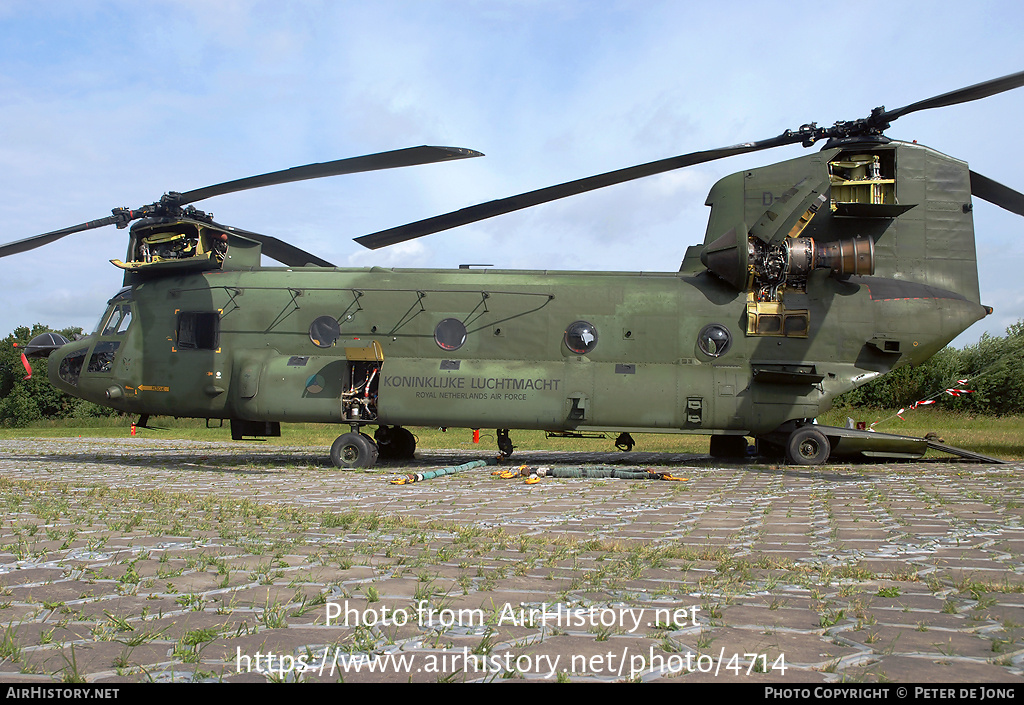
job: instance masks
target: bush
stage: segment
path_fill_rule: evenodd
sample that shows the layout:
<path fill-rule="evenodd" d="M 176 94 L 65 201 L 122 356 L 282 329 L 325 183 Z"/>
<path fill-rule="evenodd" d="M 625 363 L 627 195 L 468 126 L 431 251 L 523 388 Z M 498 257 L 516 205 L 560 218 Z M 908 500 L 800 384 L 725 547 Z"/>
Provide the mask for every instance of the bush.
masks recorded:
<path fill-rule="evenodd" d="M 836 407 L 904 408 L 920 400 L 935 399 L 949 410 L 992 415 L 1024 414 L 1024 322 L 1020 321 L 1008 328 L 1005 338 L 984 334 L 978 343 L 958 349 L 948 347 L 917 367 L 902 367 L 851 392 L 836 397 Z M 945 393 L 946 389 L 968 388 L 972 393 L 955 396 Z M 964 386 L 958 380 L 968 380 Z"/>
<path fill-rule="evenodd" d="M 68 418 L 82 401 L 54 388 L 47 379 L 47 359 L 29 360 L 33 371 L 30 379 L 24 379 L 25 372 L 21 359 L 22 350 L 32 338 L 42 333 L 55 330 L 41 324 L 36 324 L 31 329 L 22 325 L 0 343 L 0 425 L 20 427 L 42 419 Z M 80 328 L 70 328 L 57 331 L 69 339 L 82 332 Z"/>

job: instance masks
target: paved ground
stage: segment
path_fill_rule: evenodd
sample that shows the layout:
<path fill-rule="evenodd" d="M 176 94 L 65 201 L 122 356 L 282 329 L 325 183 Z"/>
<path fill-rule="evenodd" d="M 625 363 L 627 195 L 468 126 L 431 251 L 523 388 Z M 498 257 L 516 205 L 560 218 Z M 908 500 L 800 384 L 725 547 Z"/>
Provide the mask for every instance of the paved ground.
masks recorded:
<path fill-rule="evenodd" d="M 451 466 L 476 458 L 459 451 L 421 451 L 414 467 L 345 473 L 324 466 L 326 449 L 284 449 L 254 444 L 75 439 L 0 442 L 0 680 L 34 682 L 83 678 L 91 682 L 220 680 L 407 681 L 528 679 L 789 682 L 1020 682 L 1024 673 L 1024 478 L 1020 467 L 941 462 L 801 468 L 749 464 L 724 466 L 694 455 L 523 452 L 514 459 L 530 466 L 666 468 L 686 481 L 546 478 L 535 484 L 492 476 L 490 466 L 402 486 L 387 482 L 399 473 Z"/>

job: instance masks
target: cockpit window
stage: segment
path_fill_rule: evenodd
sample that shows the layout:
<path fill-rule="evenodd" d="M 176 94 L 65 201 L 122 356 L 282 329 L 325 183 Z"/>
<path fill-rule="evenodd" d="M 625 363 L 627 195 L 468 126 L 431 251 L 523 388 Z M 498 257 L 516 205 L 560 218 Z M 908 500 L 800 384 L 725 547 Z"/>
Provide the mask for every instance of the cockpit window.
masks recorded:
<path fill-rule="evenodd" d="M 131 309 L 132 293 L 131 287 L 125 287 L 109 300 L 107 309 L 100 318 L 93 334 L 106 335 L 119 335 L 126 332 L 132 320 L 132 313 Z"/>
<path fill-rule="evenodd" d="M 79 378 L 81 373 L 87 350 L 86 348 L 80 348 L 66 355 L 62 360 L 59 366 L 58 375 L 67 383 L 77 386 Z"/>
<path fill-rule="evenodd" d="M 118 335 L 123 334 L 127 331 L 132 319 L 131 304 L 122 304 L 113 307 L 105 322 L 102 326 L 100 332 L 101 335 Z"/>
<path fill-rule="evenodd" d="M 109 373 L 112 368 L 116 353 L 120 345 L 120 342 L 114 341 L 101 341 L 96 343 L 88 367 L 88 372 L 97 373 Z"/>

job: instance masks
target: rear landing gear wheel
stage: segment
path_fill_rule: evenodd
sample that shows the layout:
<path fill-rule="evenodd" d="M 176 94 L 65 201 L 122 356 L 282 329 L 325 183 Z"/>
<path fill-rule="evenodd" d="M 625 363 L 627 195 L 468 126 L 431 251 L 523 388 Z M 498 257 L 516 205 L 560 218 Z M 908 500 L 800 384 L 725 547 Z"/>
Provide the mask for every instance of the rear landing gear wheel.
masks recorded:
<path fill-rule="evenodd" d="M 755 445 L 755 452 L 759 457 L 771 459 L 782 459 L 786 457 L 785 449 L 783 446 L 761 438 L 757 438 Z"/>
<path fill-rule="evenodd" d="M 747 444 L 745 436 L 721 435 L 714 435 L 710 437 L 709 450 L 709 454 L 715 458 L 745 458 L 747 453 Z"/>
<path fill-rule="evenodd" d="M 511 441 L 509 435 L 509 429 L 497 429 L 496 432 L 498 448 L 503 458 L 507 458 L 511 456 L 514 450 L 514 446 Z"/>
<path fill-rule="evenodd" d="M 396 458 L 402 460 L 409 460 L 414 458 L 416 446 L 416 439 L 412 432 L 405 428 L 397 426 L 394 430 L 394 441 L 396 448 Z"/>
<path fill-rule="evenodd" d="M 351 432 L 338 437 L 332 446 L 330 455 L 334 465 L 339 468 L 365 468 L 372 467 L 378 459 L 378 446 L 367 436 L 361 433 Z"/>
<path fill-rule="evenodd" d="M 379 458 L 385 460 L 389 460 L 394 459 L 397 455 L 397 450 L 394 441 L 394 429 L 385 425 L 381 425 L 374 433 L 374 439 L 378 446 Z"/>
<path fill-rule="evenodd" d="M 814 466 L 824 464 L 827 460 L 831 450 L 828 438 L 820 431 L 812 426 L 804 426 L 794 430 L 790 435 L 786 447 L 786 455 L 789 462 L 796 465 Z"/>
<path fill-rule="evenodd" d="M 379 449 L 379 458 L 387 460 L 409 460 L 414 458 L 416 443 L 415 436 L 405 428 L 397 426 L 391 427 L 382 425 L 375 431 L 374 436 Z"/>
<path fill-rule="evenodd" d="M 615 447 L 619 450 L 625 452 L 630 452 L 635 445 L 635 441 L 628 432 L 622 432 L 617 438 L 615 442 Z"/>

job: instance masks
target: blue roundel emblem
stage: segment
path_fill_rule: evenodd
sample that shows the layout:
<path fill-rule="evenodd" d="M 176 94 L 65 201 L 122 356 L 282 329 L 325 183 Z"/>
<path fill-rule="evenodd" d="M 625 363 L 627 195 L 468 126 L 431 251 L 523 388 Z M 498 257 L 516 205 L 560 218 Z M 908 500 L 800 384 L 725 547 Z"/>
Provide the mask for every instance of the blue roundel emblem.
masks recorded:
<path fill-rule="evenodd" d="M 318 374 L 314 374 L 307 379 L 305 387 L 307 392 L 311 394 L 317 394 L 323 391 L 326 383 L 324 378 Z"/>

